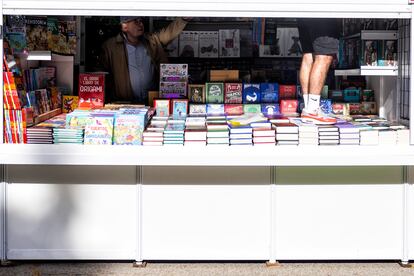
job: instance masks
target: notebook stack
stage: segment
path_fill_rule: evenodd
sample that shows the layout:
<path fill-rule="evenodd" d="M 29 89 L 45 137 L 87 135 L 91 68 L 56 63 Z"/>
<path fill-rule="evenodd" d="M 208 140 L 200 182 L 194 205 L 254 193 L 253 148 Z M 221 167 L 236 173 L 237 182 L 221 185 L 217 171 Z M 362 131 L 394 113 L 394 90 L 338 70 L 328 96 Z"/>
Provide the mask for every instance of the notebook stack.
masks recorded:
<path fill-rule="evenodd" d="M 164 130 L 163 135 L 164 145 L 183 145 L 184 143 L 184 133 L 185 127 L 184 123 L 182 124 L 177 123 L 173 123 L 171 124 L 167 124 Z"/>
<path fill-rule="evenodd" d="M 252 136 L 253 130 L 251 126 L 249 125 L 236 126 L 231 124 L 229 124 L 230 141 L 230 145 L 252 145 L 253 141 Z"/>
<path fill-rule="evenodd" d="M 276 123 L 274 124 L 274 128 L 276 132 L 276 139 L 277 145 L 298 145 L 299 143 L 299 127 L 295 124 L 290 122 L 288 123 Z"/>
<path fill-rule="evenodd" d="M 361 129 L 360 132 L 360 145 L 378 145 L 379 141 L 379 131 L 374 129 Z"/>
<path fill-rule="evenodd" d="M 207 128 L 204 126 L 187 126 L 185 127 L 184 138 L 184 144 L 187 145 L 200 145 L 205 146 L 207 142 Z"/>
<path fill-rule="evenodd" d="M 338 145 L 339 143 L 339 130 L 337 126 L 333 125 L 320 125 L 322 126 L 318 126 L 319 140 L 319 145 Z"/>
<path fill-rule="evenodd" d="M 398 129 L 396 130 L 397 136 L 397 144 L 402 145 L 409 145 L 410 141 L 410 138 L 409 133 L 410 133 L 409 129 L 405 128 L 403 129 Z"/>
<path fill-rule="evenodd" d="M 56 144 L 83 144 L 84 130 L 82 129 L 78 129 L 72 128 L 74 129 L 66 128 L 54 128 L 53 131 L 53 142 Z"/>
<path fill-rule="evenodd" d="M 52 128 L 40 127 L 29 127 L 31 128 L 27 128 L 27 143 L 30 144 L 52 144 L 53 142 Z"/>
<path fill-rule="evenodd" d="M 256 145 L 275 145 L 276 139 L 276 135 L 275 130 L 270 122 L 256 122 L 250 124 L 253 129 L 253 144 Z"/>
<path fill-rule="evenodd" d="M 386 129 L 383 129 L 378 131 L 378 144 L 381 145 L 396 145 L 397 143 L 397 132 L 394 130 L 390 128 Z"/>
<path fill-rule="evenodd" d="M 207 123 L 207 144 L 210 145 L 229 145 L 229 128 L 227 124 L 228 123 L 222 123 L 220 122 L 218 123 L 210 121 L 208 122 Z"/>
<path fill-rule="evenodd" d="M 296 124 L 298 126 L 299 130 L 299 144 L 302 145 L 319 145 L 319 139 L 318 128 L 315 124 L 302 122 L 303 121 L 299 118 L 300 119 L 292 119 L 292 123 Z"/>
<path fill-rule="evenodd" d="M 360 143 L 360 129 L 356 126 L 354 124 L 348 123 L 344 123 L 335 125 L 339 128 L 340 142 L 339 144 L 344 145 L 359 145 Z"/>

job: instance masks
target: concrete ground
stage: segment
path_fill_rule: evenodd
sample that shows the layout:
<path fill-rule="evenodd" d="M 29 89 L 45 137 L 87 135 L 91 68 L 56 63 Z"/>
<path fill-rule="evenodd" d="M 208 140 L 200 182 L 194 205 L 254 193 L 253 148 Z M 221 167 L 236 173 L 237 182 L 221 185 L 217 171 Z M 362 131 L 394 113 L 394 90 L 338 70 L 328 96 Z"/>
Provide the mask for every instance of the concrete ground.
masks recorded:
<path fill-rule="evenodd" d="M 356 263 L 344 262 L 328 262 L 330 263 L 319 262 L 315 263 L 311 262 L 302 263 L 298 262 L 282 262 L 280 266 L 276 267 L 268 267 L 263 263 L 256 262 L 252 263 L 244 262 L 231 263 L 225 262 L 214 263 L 214 262 L 197 263 L 188 262 L 184 263 L 176 262 L 161 263 L 163 262 L 148 263 L 146 267 L 142 268 L 133 268 L 131 262 L 17 262 L 11 266 L 7 266 L 0 267 L 0 275 L 10 275 L 14 276 L 25 275 L 36 276 L 91 275 L 138 275 L 193 276 L 216 275 L 223 276 L 227 275 L 248 276 L 256 275 L 261 276 L 273 275 L 282 276 L 310 276 L 314 275 L 321 276 L 343 276 L 347 275 L 358 276 L 381 276 L 414 275 L 414 268 L 403 268 L 396 262 L 360 262 Z"/>

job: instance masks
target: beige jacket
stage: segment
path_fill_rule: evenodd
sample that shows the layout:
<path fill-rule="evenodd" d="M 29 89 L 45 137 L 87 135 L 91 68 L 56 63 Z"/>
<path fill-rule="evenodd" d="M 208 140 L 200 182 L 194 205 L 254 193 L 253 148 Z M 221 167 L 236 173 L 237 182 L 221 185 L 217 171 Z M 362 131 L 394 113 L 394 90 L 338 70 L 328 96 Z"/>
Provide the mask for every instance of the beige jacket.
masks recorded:
<path fill-rule="evenodd" d="M 122 34 L 118 34 L 118 35 L 109 39 L 103 44 L 100 59 L 103 69 L 109 73 L 106 77 L 106 102 L 117 101 L 131 101 L 133 98 L 133 93 L 130 80 L 128 68 L 128 60 L 126 48 Z M 161 63 L 167 63 L 168 61 L 164 48 L 167 44 L 177 37 L 185 27 L 187 22 L 180 18 L 172 22 L 165 28 L 156 33 L 146 33 L 143 37 L 143 43 L 151 57 L 155 69 L 154 72 L 154 79 L 156 82 L 159 78 L 159 68 Z"/>

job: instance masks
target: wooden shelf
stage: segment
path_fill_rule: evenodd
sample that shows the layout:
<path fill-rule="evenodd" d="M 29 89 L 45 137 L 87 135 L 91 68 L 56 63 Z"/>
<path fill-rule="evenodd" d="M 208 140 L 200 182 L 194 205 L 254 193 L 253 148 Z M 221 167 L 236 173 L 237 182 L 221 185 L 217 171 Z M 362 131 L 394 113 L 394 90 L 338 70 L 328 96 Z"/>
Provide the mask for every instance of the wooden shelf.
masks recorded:
<path fill-rule="evenodd" d="M 35 125 L 47 120 L 62 113 L 62 109 L 60 108 L 58 108 L 42 114 L 34 118 L 34 123 Z"/>

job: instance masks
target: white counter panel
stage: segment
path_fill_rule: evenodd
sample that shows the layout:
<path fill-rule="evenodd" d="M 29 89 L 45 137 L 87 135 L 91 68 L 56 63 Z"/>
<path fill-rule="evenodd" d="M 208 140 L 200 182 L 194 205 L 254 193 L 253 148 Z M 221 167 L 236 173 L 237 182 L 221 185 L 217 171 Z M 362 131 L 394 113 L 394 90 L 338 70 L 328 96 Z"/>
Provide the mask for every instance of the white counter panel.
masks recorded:
<path fill-rule="evenodd" d="M 398 166 L 389 168 L 378 168 L 377 175 L 370 175 L 376 168 L 368 169 L 366 177 L 359 177 L 361 182 L 357 183 L 358 176 L 362 173 L 361 167 L 352 174 L 352 168 L 337 168 L 338 173 L 333 169 L 328 173 L 322 168 L 315 168 L 314 171 L 297 169 L 292 176 L 293 169 L 289 168 L 284 172 L 284 168 L 276 170 L 278 176 L 275 194 L 276 211 L 275 209 L 276 226 L 275 237 L 276 259 L 283 260 L 334 260 L 403 259 L 403 197 L 402 170 Z M 381 178 L 388 173 L 388 178 Z M 344 176 L 348 173 L 349 177 Z"/>
<path fill-rule="evenodd" d="M 8 171 L 7 200 L 7 258 L 11 260 L 16 259 L 135 259 L 136 245 L 136 202 L 135 167 L 85 167 L 75 166 L 71 167 L 51 166 L 11 166 Z"/>
<path fill-rule="evenodd" d="M 165 168 L 144 168 L 143 183 L 149 183 L 142 186 L 142 259 L 171 260 L 269 260 L 270 248 L 270 168 L 239 168 L 225 167 L 219 168 L 187 167 Z"/>

